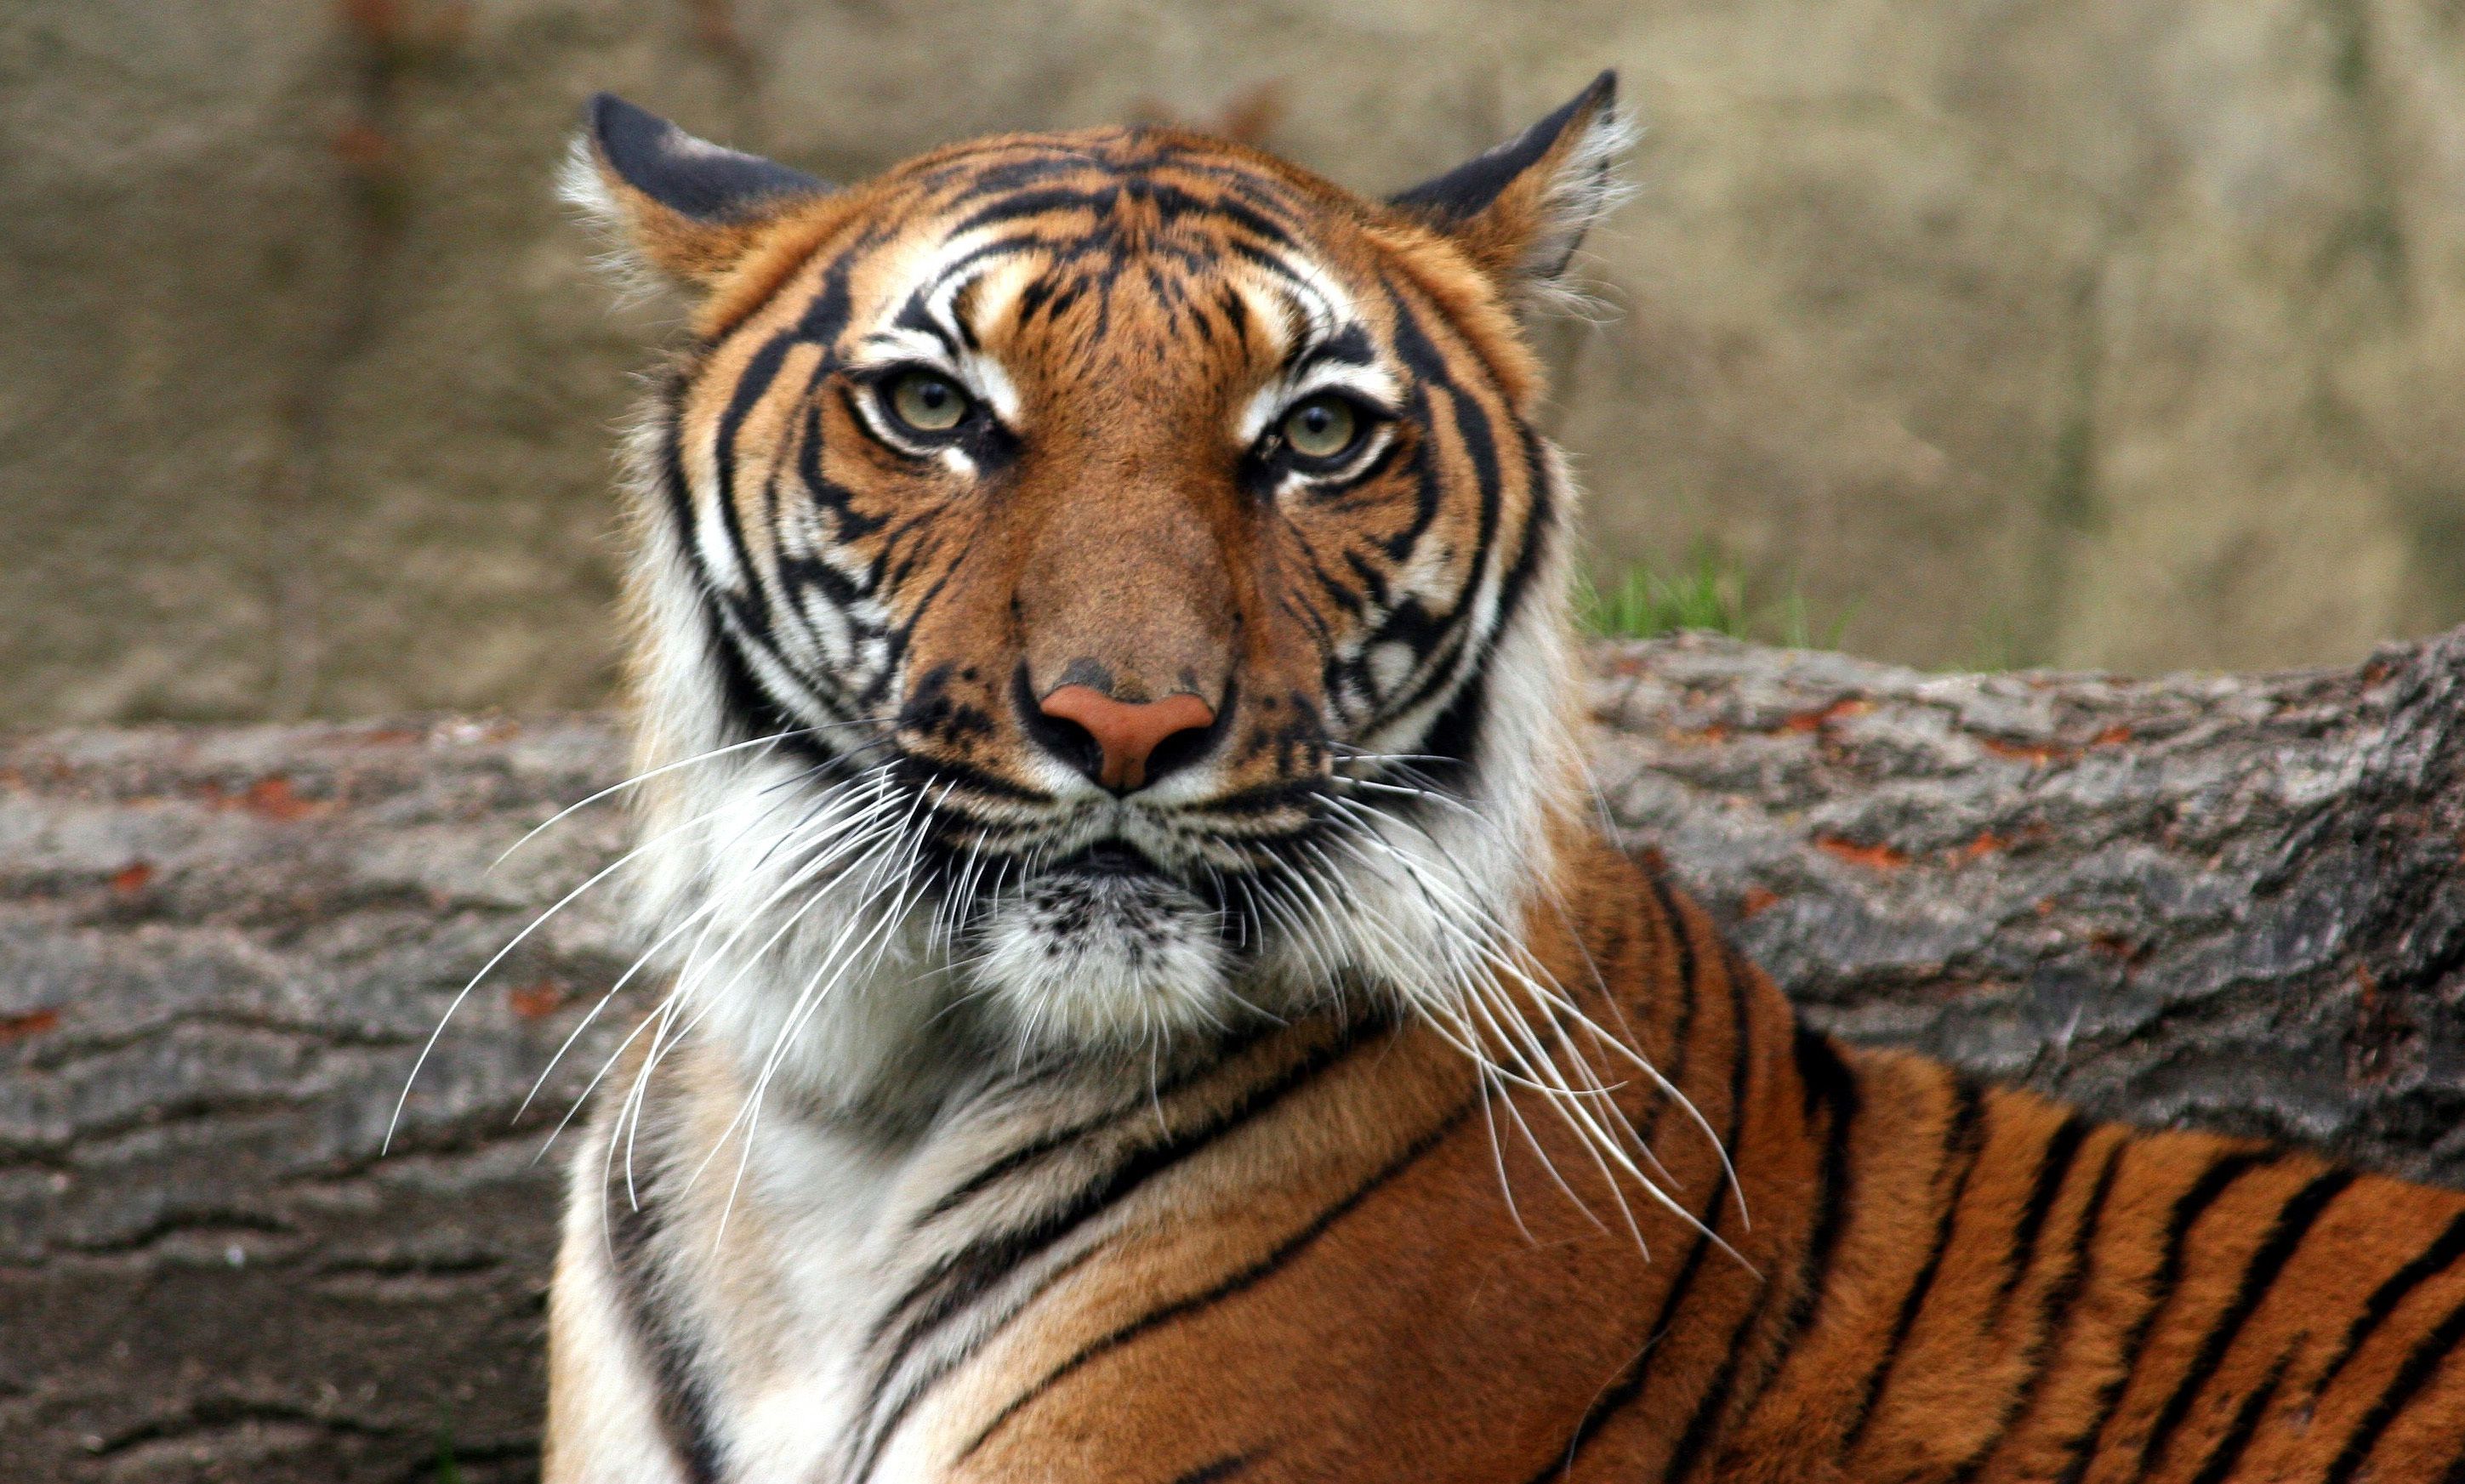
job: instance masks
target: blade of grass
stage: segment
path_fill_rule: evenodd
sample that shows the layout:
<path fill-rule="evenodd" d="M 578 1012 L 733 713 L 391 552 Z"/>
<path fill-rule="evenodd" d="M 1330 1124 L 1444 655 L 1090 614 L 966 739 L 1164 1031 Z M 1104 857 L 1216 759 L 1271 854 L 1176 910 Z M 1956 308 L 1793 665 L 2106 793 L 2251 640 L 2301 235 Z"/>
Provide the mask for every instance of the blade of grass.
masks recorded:
<path fill-rule="evenodd" d="M 1697 542 L 1686 560 L 1672 570 L 1656 570 L 1648 564 L 1631 565 L 1606 588 L 1586 578 L 1578 593 L 1579 609 L 1591 631 L 1606 637 L 1649 638 L 1683 631 L 1701 631 L 1796 648 L 1811 647 L 1816 641 L 1803 595 L 1792 583 L 1787 594 L 1767 600 L 1753 590 L 1743 563 L 1715 541 Z M 1825 645 L 1835 646 L 1848 619 L 1845 615 L 1828 629 Z"/>

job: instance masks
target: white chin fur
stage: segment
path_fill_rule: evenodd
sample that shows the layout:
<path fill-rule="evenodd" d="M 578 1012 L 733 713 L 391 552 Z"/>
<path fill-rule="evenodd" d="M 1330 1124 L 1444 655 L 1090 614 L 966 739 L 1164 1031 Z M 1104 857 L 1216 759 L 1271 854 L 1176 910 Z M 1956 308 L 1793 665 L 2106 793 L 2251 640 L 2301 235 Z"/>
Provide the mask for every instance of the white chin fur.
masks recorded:
<path fill-rule="evenodd" d="M 1153 878 L 1073 874 L 1039 878 L 998 901 L 977 932 L 979 953 L 968 970 L 1016 1034 L 1023 1051 L 1144 1044 L 1225 1022 L 1232 996 L 1225 958 L 1210 911 L 1184 888 Z"/>

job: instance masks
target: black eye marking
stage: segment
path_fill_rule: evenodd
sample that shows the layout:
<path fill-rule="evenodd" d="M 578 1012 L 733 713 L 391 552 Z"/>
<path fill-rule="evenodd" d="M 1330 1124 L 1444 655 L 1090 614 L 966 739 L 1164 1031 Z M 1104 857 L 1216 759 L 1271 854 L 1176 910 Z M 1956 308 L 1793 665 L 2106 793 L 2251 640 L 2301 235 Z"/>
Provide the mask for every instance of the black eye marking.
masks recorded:
<path fill-rule="evenodd" d="M 956 375 L 933 365 L 904 363 L 853 371 L 841 386 L 842 394 L 857 424 L 881 445 L 908 459 L 931 463 L 944 450 L 957 449 L 968 458 L 976 475 L 988 475 L 1007 461 L 1020 440 Z"/>

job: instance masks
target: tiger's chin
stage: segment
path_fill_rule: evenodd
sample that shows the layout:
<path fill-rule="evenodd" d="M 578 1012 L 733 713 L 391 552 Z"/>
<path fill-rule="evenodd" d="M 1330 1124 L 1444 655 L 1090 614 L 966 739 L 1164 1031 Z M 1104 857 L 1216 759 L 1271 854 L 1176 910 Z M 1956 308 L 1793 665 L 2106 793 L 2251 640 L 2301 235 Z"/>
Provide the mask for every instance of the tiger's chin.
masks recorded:
<path fill-rule="evenodd" d="M 1181 1035 L 1223 1027 L 1238 1006 L 1215 912 L 1189 890 L 1154 872 L 1099 860 L 1051 870 L 989 905 L 976 931 L 977 954 L 968 971 L 1028 1052 L 1155 1047 Z"/>

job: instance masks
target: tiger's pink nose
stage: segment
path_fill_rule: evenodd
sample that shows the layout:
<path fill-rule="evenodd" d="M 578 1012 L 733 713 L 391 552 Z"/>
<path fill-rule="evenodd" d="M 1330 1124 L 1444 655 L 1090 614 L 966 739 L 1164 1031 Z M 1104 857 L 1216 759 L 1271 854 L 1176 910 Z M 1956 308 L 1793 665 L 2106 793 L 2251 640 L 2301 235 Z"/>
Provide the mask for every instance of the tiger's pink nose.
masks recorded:
<path fill-rule="evenodd" d="M 1197 744 L 1215 720 L 1215 710 L 1194 695 L 1181 693 L 1151 702 L 1123 702 L 1087 685 L 1073 684 L 1058 687 L 1039 701 L 1040 713 L 1052 725 L 1049 734 L 1063 744 L 1055 748 L 1101 786 L 1117 792 L 1131 792 L 1198 754 Z"/>

